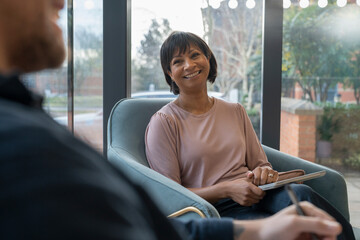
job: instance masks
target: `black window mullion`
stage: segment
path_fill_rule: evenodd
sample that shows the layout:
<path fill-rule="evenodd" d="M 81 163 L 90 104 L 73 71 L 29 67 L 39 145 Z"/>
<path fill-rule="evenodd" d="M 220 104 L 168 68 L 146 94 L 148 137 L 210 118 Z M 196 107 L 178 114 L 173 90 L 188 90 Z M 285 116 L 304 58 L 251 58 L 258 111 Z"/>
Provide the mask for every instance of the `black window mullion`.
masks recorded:
<path fill-rule="evenodd" d="M 67 52 L 68 58 L 67 79 L 67 86 L 68 92 L 67 90 L 68 96 L 67 95 L 68 104 L 68 108 L 67 106 L 68 112 L 67 114 L 68 118 L 68 127 L 71 132 L 74 133 L 74 50 L 73 46 L 74 40 L 74 35 L 73 8 L 73 0 L 68 0 L 67 3 L 67 13 L 68 43 L 67 41 L 68 49 L 68 54 Z"/>
<path fill-rule="evenodd" d="M 103 152 L 106 157 L 107 151 L 107 121 L 112 108 L 117 101 L 130 95 L 131 87 L 130 89 L 131 59 L 131 49 L 130 51 L 131 41 L 130 37 L 131 35 L 131 0 L 104 0 L 103 3 L 103 66 L 103 145 Z"/>
<path fill-rule="evenodd" d="M 280 141 L 280 128 L 281 106 L 281 84 L 282 44 L 283 16 L 283 1 L 277 0 L 264 0 L 263 33 L 263 52 L 262 75 L 262 111 L 260 129 L 260 137 L 261 143 L 275 149 L 279 149 Z"/>

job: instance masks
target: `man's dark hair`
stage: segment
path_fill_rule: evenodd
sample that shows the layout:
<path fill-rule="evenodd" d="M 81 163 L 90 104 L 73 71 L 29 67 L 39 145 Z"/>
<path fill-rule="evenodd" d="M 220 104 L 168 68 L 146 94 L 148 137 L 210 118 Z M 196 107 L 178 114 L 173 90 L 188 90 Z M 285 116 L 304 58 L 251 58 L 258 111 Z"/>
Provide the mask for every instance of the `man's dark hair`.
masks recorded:
<path fill-rule="evenodd" d="M 160 52 L 160 56 L 162 68 L 165 76 L 166 81 L 170 87 L 170 91 L 172 91 L 175 95 L 179 94 L 180 90 L 176 84 L 167 73 L 170 71 L 170 64 L 173 57 L 176 52 L 183 53 L 190 48 L 190 45 L 193 45 L 199 48 L 202 52 L 209 60 L 210 68 L 208 78 L 208 82 L 213 83 L 217 76 L 217 63 L 214 54 L 204 40 L 192 33 L 188 32 L 174 31 L 170 35 L 164 42 L 161 47 Z"/>

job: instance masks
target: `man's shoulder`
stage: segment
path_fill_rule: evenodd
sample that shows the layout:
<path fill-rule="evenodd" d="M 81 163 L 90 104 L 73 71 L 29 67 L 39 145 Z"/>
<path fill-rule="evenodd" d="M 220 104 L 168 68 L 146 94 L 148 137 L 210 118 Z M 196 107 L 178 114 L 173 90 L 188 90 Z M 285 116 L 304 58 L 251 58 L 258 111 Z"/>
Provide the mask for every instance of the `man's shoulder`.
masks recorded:
<path fill-rule="evenodd" d="M 56 122 L 46 113 L 40 109 L 35 109 L 28 106 L 7 101 L 0 100 L 0 152 L 4 157 L 5 153 L 10 159 L 19 155 L 17 151 L 21 151 L 23 156 L 31 156 L 33 157 L 40 156 L 43 151 L 52 152 L 51 155 L 56 156 L 59 152 L 63 151 L 62 157 L 66 156 L 64 149 L 73 149 L 77 147 L 90 149 L 87 145 L 76 139 L 67 129 Z"/>
<path fill-rule="evenodd" d="M 46 133 L 45 129 L 54 129 L 51 125 L 57 125 L 47 113 L 40 109 L 33 108 L 28 106 L 13 102 L 0 99 L 0 131 L 2 132 L 9 131 L 15 134 L 21 130 L 25 130 L 24 134 L 25 133 L 33 132 L 34 133 L 41 132 L 42 128 Z"/>

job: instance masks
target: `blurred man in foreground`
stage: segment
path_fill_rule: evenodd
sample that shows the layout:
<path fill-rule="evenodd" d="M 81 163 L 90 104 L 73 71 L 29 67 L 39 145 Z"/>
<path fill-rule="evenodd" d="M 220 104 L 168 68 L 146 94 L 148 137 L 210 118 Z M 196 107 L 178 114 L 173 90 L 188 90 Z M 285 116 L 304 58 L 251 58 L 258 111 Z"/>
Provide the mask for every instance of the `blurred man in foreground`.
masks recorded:
<path fill-rule="evenodd" d="M 129 181 L 121 171 L 115 168 L 93 149 L 75 138 L 65 129 L 52 120 L 41 108 L 42 98 L 28 91 L 19 80 L 19 74 L 59 67 L 63 62 L 65 54 L 61 30 L 56 23 L 59 17 L 59 12 L 64 6 L 64 0 L 0 0 L 0 186 L 0 203 L 2 207 L 0 214 L 0 239 L 7 239 L 144 239 L 294 239 L 300 236 L 305 237 L 304 232 L 314 232 L 327 239 L 334 239 L 341 230 L 340 225 L 324 212 L 307 203 L 302 203 L 305 212 L 312 217 L 298 217 L 293 206 L 270 218 L 253 221 L 234 221 L 230 219 L 215 219 L 199 220 L 183 223 L 175 220 L 169 221 L 158 209 L 141 187 Z"/>

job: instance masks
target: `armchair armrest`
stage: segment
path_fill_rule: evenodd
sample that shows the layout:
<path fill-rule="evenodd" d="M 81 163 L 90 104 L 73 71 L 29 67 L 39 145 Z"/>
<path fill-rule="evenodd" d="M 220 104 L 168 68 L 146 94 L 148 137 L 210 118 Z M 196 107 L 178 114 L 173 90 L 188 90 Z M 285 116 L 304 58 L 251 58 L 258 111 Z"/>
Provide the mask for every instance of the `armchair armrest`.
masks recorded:
<path fill-rule="evenodd" d="M 280 171 L 288 171 L 294 169 L 303 169 L 307 173 L 311 173 L 316 171 L 325 170 L 327 171 L 325 176 L 315 179 L 304 182 L 304 184 L 308 185 L 324 198 L 331 203 L 334 207 L 340 211 L 347 220 L 349 220 L 349 213 L 347 191 L 346 183 L 343 176 L 338 172 L 332 169 L 289 155 L 263 145 L 263 148 L 266 154 L 269 161 L 272 165 L 275 170 Z"/>
<path fill-rule="evenodd" d="M 125 172 L 134 182 L 142 186 L 148 193 L 163 212 L 167 216 L 186 208 L 190 207 L 194 207 L 204 214 L 207 217 L 211 217 L 220 218 L 220 217 L 216 209 L 208 202 L 194 193 L 168 178 L 145 166 L 133 160 L 135 158 L 129 153 L 125 149 L 117 148 L 108 148 L 108 160 Z M 186 213 L 178 217 L 181 219 L 191 219 L 203 217 L 195 211 L 187 211 Z"/>

